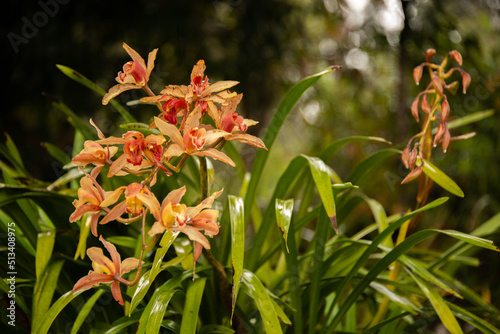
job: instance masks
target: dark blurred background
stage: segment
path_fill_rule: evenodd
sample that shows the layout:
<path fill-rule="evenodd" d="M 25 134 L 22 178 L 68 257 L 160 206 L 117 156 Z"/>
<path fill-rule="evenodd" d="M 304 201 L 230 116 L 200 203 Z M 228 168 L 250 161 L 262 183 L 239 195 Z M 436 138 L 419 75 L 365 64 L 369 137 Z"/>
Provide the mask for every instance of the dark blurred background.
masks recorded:
<path fill-rule="evenodd" d="M 499 155 L 500 63 L 500 2 L 496 0 L 435 0 L 401 1 L 337 0 L 309 1 L 305 0 L 125 1 L 120 2 L 63 0 L 19 1 L 8 0 L 2 12 L 4 82 L 1 130 L 10 134 L 19 148 L 27 168 L 35 178 L 53 182 L 60 174 L 60 167 L 41 147 L 41 142 L 51 142 L 67 152 L 71 151 L 74 132 L 63 114 L 51 108 L 50 99 L 60 99 L 85 121 L 92 117 L 107 135 L 120 135 L 120 129 L 115 126 L 121 117 L 109 106 L 102 106 L 99 96 L 63 75 L 54 65 L 61 64 L 74 68 L 106 90 L 113 85 L 115 76 L 129 57 L 121 47 L 124 41 L 146 58 L 151 49 L 160 48 L 150 84 L 157 93 L 165 84 L 188 84 L 191 67 L 200 59 L 205 59 L 210 80 L 240 80 L 236 90 L 245 94 L 239 113 L 262 122 L 251 131 L 255 135 L 262 134 L 275 108 L 288 88 L 298 80 L 334 64 L 342 65 L 342 71 L 323 77 L 315 87 L 308 90 L 283 127 L 262 185 L 272 185 L 293 157 L 301 153 L 317 155 L 333 140 L 355 134 L 381 136 L 397 144 L 403 143 L 420 130 L 409 112 L 411 102 L 422 87 L 415 86 L 411 77 L 413 67 L 423 62 L 426 48 L 435 48 L 437 60 L 455 48 L 464 58 L 463 68 L 472 75 L 472 83 L 466 96 L 459 93 L 450 99 L 452 119 L 482 110 L 493 109 L 498 113 L 488 119 L 453 131 L 452 136 L 476 130 L 479 135 L 466 141 L 453 142 L 446 156 L 436 149 L 435 163 L 459 184 L 467 195 L 464 199 L 452 198 L 448 204 L 449 211 L 430 224 L 435 227 L 448 227 L 468 231 L 500 210 L 500 159 Z M 401 186 L 400 182 L 406 173 L 400 162 L 393 160 L 379 173 L 361 185 L 365 192 L 383 203 L 390 215 L 412 204 L 416 189 L 416 184 Z M 362 144 L 349 146 L 342 150 L 330 164 L 342 177 L 347 177 L 353 164 L 382 146 Z M 139 121 L 148 122 L 155 112 L 146 105 L 127 108 Z M 137 90 L 121 96 L 119 101 L 141 98 Z M 489 276 L 499 271 L 497 265 L 487 263 Z M 447 195 L 445 191 L 436 188 L 434 197 Z"/>

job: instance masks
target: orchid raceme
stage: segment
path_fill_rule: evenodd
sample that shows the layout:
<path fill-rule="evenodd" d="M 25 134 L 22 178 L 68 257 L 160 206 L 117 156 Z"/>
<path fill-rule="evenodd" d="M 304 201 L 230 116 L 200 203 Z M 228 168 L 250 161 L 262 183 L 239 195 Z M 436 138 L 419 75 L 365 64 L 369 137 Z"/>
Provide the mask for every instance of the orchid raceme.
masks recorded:
<path fill-rule="evenodd" d="M 210 245 L 207 239 L 200 231 L 204 231 L 206 235 L 212 237 L 218 234 L 220 225 L 216 222 L 220 211 L 210 209 L 215 199 L 220 196 L 223 190 L 214 193 L 195 207 L 188 207 L 180 202 L 186 191 L 186 187 L 184 186 L 169 193 L 160 204 L 154 195 L 150 193 L 142 193 L 137 195 L 138 199 L 147 206 L 155 218 L 156 221 L 148 233 L 150 235 L 161 234 L 167 230 L 184 232 L 196 245 L 198 243 L 206 249 L 210 249 Z M 195 256 L 195 260 L 199 256 L 199 252 Z"/>
<path fill-rule="evenodd" d="M 88 275 L 80 279 L 74 286 L 73 291 L 85 290 L 97 285 L 111 283 L 111 289 L 113 297 L 119 304 L 124 305 L 124 303 L 120 288 L 120 282 L 130 283 L 122 278 L 123 275 L 138 267 L 144 263 L 137 258 L 128 258 L 121 262 L 121 257 L 114 245 L 107 241 L 101 236 L 99 239 L 104 245 L 111 256 L 111 260 L 104 255 L 102 249 L 97 247 L 92 247 L 87 250 L 87 254 L 92 261 L 92 266 L 94 270 L 90 270 Z"/>
<path fill-rule="evenodd" d="M 116 78 L 118 84 L 110 88 L 103 98 L 102 103 L 105 105 L 113 98 L 125 91 L 133 89 L 140 89 L 146 86 L 154 66 L 154 62 L 156 58 L 157 49 L 155 49 L 149 53 L 147 66 L 142 57 L 125 43 L 123 43 L 123 47 L 133 60 L 126 63 L 123 67 L 123 72 L 119 72 Z"/>

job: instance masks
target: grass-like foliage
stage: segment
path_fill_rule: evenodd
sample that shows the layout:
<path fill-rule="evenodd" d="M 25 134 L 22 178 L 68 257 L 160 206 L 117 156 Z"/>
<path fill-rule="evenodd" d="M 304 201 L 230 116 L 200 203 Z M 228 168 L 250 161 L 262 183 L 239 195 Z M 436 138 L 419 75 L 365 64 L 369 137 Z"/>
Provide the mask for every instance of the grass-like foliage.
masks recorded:
<path fill-rule="evenodd" d="M 428 70 L 429 82 L 411 105 L 411 114 L 423 126 L 402 150 L 386 139 L 370 136 L 354 136 L 330 142 L 317 157 L 302 154 L 294 157 L 271 186 L 271 197 L 262 197 L 262 177 L 281 127 L 304 92 L 322 78 L 340 69 L 336 66 L 298 81 L 284 96 L 261 139 L 246 132 L 255 122 L 236 113 L 242 95 L 230 91 L 237 81 L 211 82 L 205 74 L 205 63 L 199 60 L 186 80 L 190 85 L 169 85 L 155 94 L 148 85 L 157 50 L 151 51 L 146 62 L 135 50 L 123 44 L 131 59 L 117 76 L 117 85 L 105 91 L 75 70 L 58 64 L 62 73 L 103 96 L 102 104 L 110 104 L 123 117 L 118 137 L 106 132 L 95 121 L 84 122 L 61 101 L 53 101 L 54 108 L 64 113 L 76 131 L 71 157 L 55 145 L 45 144 L 46 150 L 64 166 L 65 173 L 52 184 L 34 179 L 25 168 L 20 155 L 9 135 L 0 148 L 3 181 L 0 185 L 0 228 L 7 238 L 1 249 L 9 261 L 2 261 L 2 322 L 9 332 L 64 333 L 390 333 L 433 331 L 443 326 L 452 334 L 476 330 L 485 333 L 500 333 L 500 311 L 474 289 L 454 277 L 461 268 L 479 265 L 474 253 L 483 248 L 497 252 L 497 247 L 487 237 L 500 229 L 500 215 L 496 215 L 469 234 L 457 230 L 423 229 L 421 222 L 437 217 L 449 198 L 432 198 L 434 183 L 453 196 L 464 197 L 464 191 L 433 162 L 433 152 L 439 145 L 445 153 L 454 140 L 467 139 L 475 134 L 451 136 L 450 129 L 491 116 L 491 112 L 481 112 L 455 120 L 447 96 L 461 87 L 465 94 L 471 77 L 461 69 L 462 57 L 456 50 L 448 53 L 440 64 L 433 63 L 434 50 L 427 51 L 424 62 L 413 71 L 416 84 L 422 81 L 424 70 Z M 381 166 L 399 157 L 409 172 L 402 183 L 418 182 L 415 204 L 389 216 L 380 201 L 364 194 L 361 184 L 379 173 Z M 368 145 L 379 148 L 351 167 L 345 180 L 334 170 L 340 160 L 332 158 L 346 145 Z M 135 102 L 154 112 L 149 124 L 141 123 L 113 98 L 131 89 L 143 90 L 147 96 Z M 359 210 L 370 210 L 373 218 L 364 218 L 355 232 L 345 222 Z M 249 171 L 240 152 L 243 145 L 253 145 L 258 152 Z M 437 235 L 448 238 L 447 249 L 436 249 L 424 241 Z M 392 203 L 397 204 L 402 194 L 393 192 Z M 461 80 L 450 82 L 459 72 Z M 218 180 L 222 169 L 225 181 Z M 459 65 L 448 70 L 450 62 Z"/>

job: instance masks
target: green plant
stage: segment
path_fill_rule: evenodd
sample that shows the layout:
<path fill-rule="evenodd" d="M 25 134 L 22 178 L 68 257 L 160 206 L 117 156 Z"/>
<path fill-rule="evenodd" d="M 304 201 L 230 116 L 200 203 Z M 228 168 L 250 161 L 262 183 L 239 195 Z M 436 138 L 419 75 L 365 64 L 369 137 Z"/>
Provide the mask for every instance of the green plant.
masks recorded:
<path fill-rule="evenodd" d="M 303 93 L 323 76 L 340 69 L 336 66 L 301 80 L 288 91 L 276 111 L 262 140 L 244 133 L 254 122 L 235 114 L 241 96 L 227 91 L 236 81 L 209 83 L 202 60 L 193 69 L 189 86 L 168 86 L 157 96 L 147 85 L 157 51 L 151 52 L 147 63 L 124 43 L 124 47 L 133 59 L 117 77 L 118 84 L 106 93 L 81 74 L 65 66 L 57 65 L 64 74 L 102 95 L 104 104 L 112 103 L 126 122 L 119 127 L 127 131 L 120 137 L 106 137 L 92 120 L 90 127 L 60 101 L 53 101 L 53 107 L 65 113 L 76 131 L 72 158 L 53 145 L 45 145 L 51 155 L 65 165 L 66 173 L 50 184 L 31 178 L 24 165 L 10 137 L 1 147 L 3 180 L 0 196 L 0 226 L 6 234 L 15 222 L 15 283 L 16 323 L 36 333 L 56 331 L 116 333 L 120 332 L 225 333 L 239 332 L 296 333 L 377 333 L 413 332 L 443 324 L 451 333 L 462 333 L 469 325 L 485 333 L 500 333 L 500 311 L 467 286 L 452 277 L 457 267 L 478 265 L 472 253 L 479 248 L 499 251 L 487 237 L 498 230 L 500 215 L 496 215 L 469 234 L 453 230 L 417 229 L 418 223 L 429 211 L 445 204 L 447 198 L 430 199 L 433 182 L 456 196 L 464 196 L 459 186 L 431 162 L 432 144 L 441 144 L 445 151 L 452 139 L 448 129 L 492 115 L 488 111 L 466 117 L 455 123 L 448 122 L 450 108 L 444 91 L 455 91 L 459 84 L 444 82 L 456 70 L 462 73 L 464 93 L 471 79 L 460 68 L 445 72 L 449 56 L 461 65 L 461 55 L 452 50 L 439 65 L 431 63 L 433 51 L 426 53 L 426 62 L 414 71 L 415 81 L 420 82 L 424 66 L 429 67 L 430 84 L 417 98 L 410 111 L 418 121 L 419 103 L 425 115 L 422 129 L 403 150 L 383 147 L 355 165 L 348 177 L 342 179 L 328 163 L 344 145 L 371 143 L 384 146 L 392 144 L 381 137 L 357 136 L 335 140 L 317 157 L 302 155 L 293 158 L 275 184 L 273 193 L 263 204 L 256 201 L 262 175 L 281 127 Z M 381 165 L 399 155 L 410 172 L 403 182 L 420 179 L 415 210 L 388 216 L 381 203 L 360 191 L 362 180 L 377 173 Z M 141 99 L 161 112 L 149 125 L 140 123 L 112 98 L 129 89 L 143 89 L 149 96 Z M 213 165 L 207 156 L 237 168 L 227 185 L 236 179 L 241 183 L 239 196 L 211 190 L 223 165 Z M 363 223 L 363 229 L 349 236 L 344 221 L 365 204 L 372 212 L 374 220 Z M 415 246 L 438 233 L 455 239 L 454 245 L 445 250 Z M 250 171 L 246 171 L 235 140 L 259 148 Z M 8 277 L 2 277 L 3 300 L 8 301 L 10 288 Z M 98 235 L 112 258 L 106 258 L 97 241 Z M 89 274 L 85 252 L 95 262 Z M 435 131 L 431 123 L 439 122 Z"/>

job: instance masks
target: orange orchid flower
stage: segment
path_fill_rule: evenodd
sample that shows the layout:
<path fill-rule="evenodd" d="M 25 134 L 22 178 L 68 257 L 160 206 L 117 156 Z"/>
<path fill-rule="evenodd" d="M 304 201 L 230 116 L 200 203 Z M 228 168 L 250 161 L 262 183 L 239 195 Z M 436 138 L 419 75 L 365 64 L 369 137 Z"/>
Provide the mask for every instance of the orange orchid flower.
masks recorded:
<path fill-rule="evenodd" d="M 169 174 L 161 162 L 161 157 L 163 152 L 163 148 L 162 144 L 167 140 L 161 135 L 150 134 L 145 138 L 141 132 L 135 131 L 128 131 L 121 138 L 115 137 L 111 137 L 103 139 L 97 141 L 97 143 L 109 145 L 118 144 L 123 144 L 123 154 L 114 161 L 111 165 L 108 172 L 108 177 L 121 174 L 118 174 L 128 163 L 132 165 L 129 169 L 136 170 L 149 167 L 156 165 Z M 143 160 L 143 154 L 146 156 L 147 160 Z"/>
<path fill-rule="evenodd" d="M 148 234 L 153 235 L 165 232 L 167 230 L 184 232 L 195 244 L 195 262 L 200 254 L 202 247 L 210 250 L 210 245 L 206 237 L 199 231 L 204 231 L 206 235 L 212 237 L 219 233 L 219 225 L 217 219 L 219 214 L 219 210 L 210 209 L 215 199 L 220 196 L 223 190 L 214 193 L 195 207 L 189 207 L 179 203 L 186 191 L 186 187 L 184 186 L 171 192 L 166 196 L 161 205 L 154 195 L 145 193 L 138 194 L 137 196 L 150 210 L 156 220 Z"/>
<path fill-rule="evenodd" d="M 223 162 L 235 167 L 234 162 L 224 153 L 210 147 L 204 148 L 205 146 L 209 146 L 228 134 L 225 131 L 206 129 L 210 127 L 198 124 L 201 116 L 201 111 L 200 107 L 196 107 L 188 116 L 184 125 L 184 130 L 182 135 L 177 127 L 164 121 L 159 118 L 155 117 L 155 124 L 161 132 L 172 140 L 172 144 L 169 146 L 164 154 L 168 158 L 184 154 L 202 156 L 207 156 Z"/>
<path fill-rule="evenodd" d="M 227 100 L 237 95 L 236 93 L 232 93 L 226 90 L 238 84 L 238 81 L 222 81 L 211 84 L 208 81 L 208 77 L 204 76 L 204 73 L 206 68 L 204 60 L 199 60 L 193 68 L 191 75 L 190 86 L 182 85 L 170 85 L 161 91 L 161 95 L 153 97 L 145 97 L 140 100 L 144 102 L 157 102 L 166 101 L 170 98 L 175 98 L 183 100 L 189 105 L 194 103 L 194 107 L 199 107 L 201 111 L 202 115 L 207 111 L 210 113 L 218 109 L 215 104 L 226 105 Z"/>
<path fill-rule="evenodd" d="M 132 183 L 127 186 L 123 186 L 116 189 L 113 193 L 113 198 L 114 202 L 107 205 L 114 204 L 118 199 L 121 194 L 125 191 L 125 200 L 119 203 L 112 208 L 100 222 L 100 224 L 105 224 L 111 221 L 116 220 L 120 218 L 122 214 L 126 212 L 132 215 L 137 216 L 141 215 L 144 211 L 143 202 L 139 199 L 137 195 L 141 193 L 145 193 L 151 196 L 155 197 L 149 190 L 142 185 L 138 183 Z"/>
<path fill-rule="evenodd" d="M 125 91 L 133 89 L 140 89 L 146 86 L 152 71 L 154 67 L 154 63 L 158 49 L 155 49 L 149 53 L 147 67 L 143 58 L 134 50 L 125 43 L 123 43 L 123 47 L 133 60 L 126 63 L 123 67 L 123 72 L 119 72 L 116 78 L 118 84 L 110 88 L 103 98 L 102 103 L 104 105 L 108 104 L 110 100 Z"/>
<path fill-rule="evenodd" d="M 96 181 L 94 175 L 87 175 L 81 178 L 80 183 L 80 187 L 78 190 L 78 199 L 73 200 L 73 204 L 76 210 L 71 215 L 69 219 L 70 222 L 74 222 L 78 220 L 86 213 L 91 214 L 91 231 L 93 235 L 97 237 L 97 224 L 101 211 L 117 201 L 121 193 L 115 192 L 105 192 Z M 96 175 L 101 170 L 97 167 Z"/>
<path fill-rule="evenodd" d="M 119 149 L 116 147 L 110 147 L 104 148 L 99 144 L 94 141 L 87 140 L 84 144 L 84 149 L 72 159 L 73 164 L 84 167 L 90 163 L 96 166 L 100 166 L 104 165 L 107 160 L 114 156 Z"/>
<path fill-rule="evenodd" d="M 111 283 L 111 289 L 113 297 L 119 304 L 124 305 L 124 303 L 120 288 L 120 282 L 125 283 L 130 283 L 122 278 L 123 275 L 145 263 L 135 258 L 128 258 L 122 261 L 120 255 L 117 251 L 115 246 L 106 240 L 101 236 L 99 239 L 104 245 L 111 256 L 111 260 L 104 255 L 102 249 L 97 247 L 92 247 L 87 250 L 87 255 L 92 261 L 92 266 L 94 270 L 90 270 L 88 275 L 80 279 L 74 286 L 73 291 L 86 290 L 96 285 Z"/>

